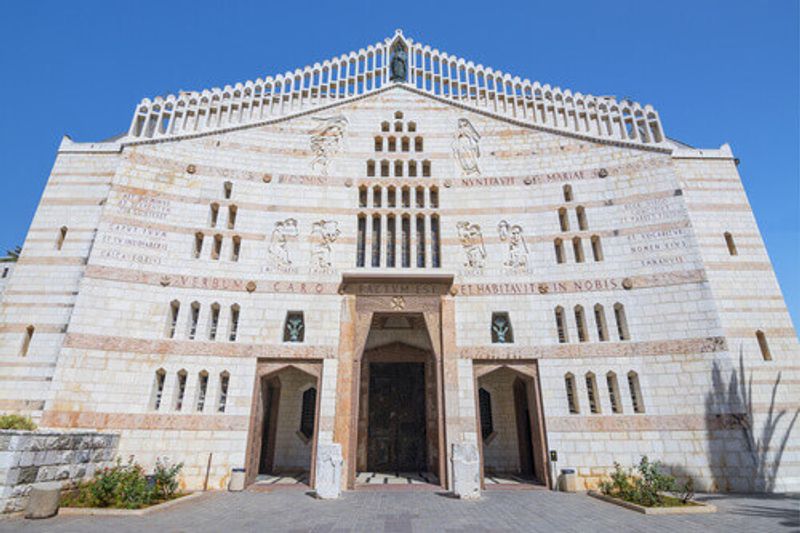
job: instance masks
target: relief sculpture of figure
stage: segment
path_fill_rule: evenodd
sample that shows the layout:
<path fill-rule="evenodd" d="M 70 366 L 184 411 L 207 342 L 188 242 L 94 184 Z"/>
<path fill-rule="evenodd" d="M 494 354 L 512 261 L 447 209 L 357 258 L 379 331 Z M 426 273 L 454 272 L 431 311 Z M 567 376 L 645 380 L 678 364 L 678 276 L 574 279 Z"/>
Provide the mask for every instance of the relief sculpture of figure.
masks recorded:
<path fill-rule="evenodd" d="M 471 224 L 468 222 L 462 221 L 457 223 L 457 228 L 459 239 L 466 256 L 465 266 L 477 269 L 483 268 L 486 257 L 486 252 L 480 227 L 478 224 Z"/>
<path fill-rule="evenodd" d="M 522 226 L 516 225 L 511 226 L 506 220 L 502 220 L 498 225 L 498 231 L 501 242 L 507 242 L 508 247 L 507 252 L 507 257 L 504 266 L 515 268 L 526 268 L 528 264 L 528 249 L 523 234 Z"/>
<path fill-rule="evenodd" d="M 331 268 L 331 259 L 332 245 L 336 240 L 340 234 L 337 221 L 327 220 L 321 220 L 313 223 L 311 235 L 312 236 L 311 267 L 312 271 L 323 271 Z"/>
<path fill-rule="evenodd" d="M 479 142 L 481 137 L 469 120 L 465 118 L 458 119 L 458 127 L 452 145 L 453 153 L 459 164 L 463 172 L 466 176 L 479 175 L 480 171 L 478 164 L 478 160 L 480 156 L 480 151 Z"/>
<path fill-rule="evenodd" d="M 492 328 L 495 335 L 498 343 L 506 343 L 507 341 L 506 336 L 509 330 L 508 324 L 505 318 L 501 317 L 497 317 L 494 321 Z"/>
<path fill-rule="evenodd" d="M 312 117 L 318 124 L 311 133 L 310 147 L 314 157 L 312 164 L 312 170 L 316 170 L 319 166 L 323 175 L 327 174 L 328 166 L 331 159 L 340 149 L 342 140 L 349 122 L 347 118 L 343 115 L 335 115 L 328 117 Z"/>
<path fill-rule="evenodd" d="M 287 244 L 290 237 L 297 237 L 298 233 L 297 221 L 291 217 L 285 220 L 276 222 L 271 237 L 270 244 L 268 250 L 270 257 L 276 267 L 287 267 L 291 266 L 292 262 L 289 255 Z"/>

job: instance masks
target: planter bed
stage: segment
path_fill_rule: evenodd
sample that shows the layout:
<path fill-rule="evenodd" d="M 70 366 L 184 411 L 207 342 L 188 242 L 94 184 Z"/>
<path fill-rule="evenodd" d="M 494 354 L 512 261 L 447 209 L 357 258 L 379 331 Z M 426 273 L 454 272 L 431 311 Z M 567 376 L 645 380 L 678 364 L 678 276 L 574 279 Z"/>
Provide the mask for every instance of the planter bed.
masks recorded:
<path fill-rule="evenodd" d="M 610 496 L 594 491 L 588 491 L 589 496 L 644 514 L 653 515 L 694 514 L 714 513 L 718 511 L 714 505 L 691 500 L 686 504 L 681 504 L 668 506 L 652 507 L 647 507 Z M 678 499 L 670 496 L 665 497 L 676 500 Z"/>
<path fill-rule="evenodd" d="M 59 515 L 82 515 L 105 516 L 141 516 L 169 508 L 180 503 L 196 499 L 203 495 L 203 492 L 192 492 L 161 503 L 138 509 L 98 508 L 100 507 L 61 507 L 58 512 Z"/>

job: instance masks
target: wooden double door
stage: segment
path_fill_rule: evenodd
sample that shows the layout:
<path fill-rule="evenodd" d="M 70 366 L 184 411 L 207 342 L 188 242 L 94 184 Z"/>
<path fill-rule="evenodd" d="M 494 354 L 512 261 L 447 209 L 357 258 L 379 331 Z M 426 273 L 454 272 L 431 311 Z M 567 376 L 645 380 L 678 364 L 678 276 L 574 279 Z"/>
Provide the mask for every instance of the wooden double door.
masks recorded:
<path fill-rule="evenodd" d="M 422 472 L 427 470 L 426 443 L 426 420 L 425 367 L 424 363 L 391 363 L 375 362 L 370 364 L 369 375 L 369 407 L 367 461 L 368 470 L 374 472 Z"/>

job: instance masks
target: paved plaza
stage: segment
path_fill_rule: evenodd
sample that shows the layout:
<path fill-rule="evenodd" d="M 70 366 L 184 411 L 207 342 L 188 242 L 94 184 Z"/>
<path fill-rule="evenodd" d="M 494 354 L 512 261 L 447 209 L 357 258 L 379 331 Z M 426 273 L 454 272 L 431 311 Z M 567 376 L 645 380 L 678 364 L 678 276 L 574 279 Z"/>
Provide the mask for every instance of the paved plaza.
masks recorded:
<path fill-rule="evenodd" d="M 505 531 L 578 532 L 629 531 L 666 532 L 765 532 L 800 531 L 800 495 L 753 496 L 711 495 L 700 497 L 717 505 L 719 512 L 713 515 L 646 516 L 579 494 L 556 493 L 545 490 L 505 491 L 487 491 L 480 501 L 471 502 L 455 500 L 437 492 L 407 490 L 365 491 L 348 492 L 338 501 L 319 501 L 298 490 L 279 490 L 273 492 L 214 493 L 144 517 L 91 517 L 61 516 L 46 520 L 32 521 L 16 517 L 0 519 L 0 531 L 27 532 L 156 531 L 160 532 L 281 531 L 343 532 L 348 531 L 391 532 L 492 532 Z"/>

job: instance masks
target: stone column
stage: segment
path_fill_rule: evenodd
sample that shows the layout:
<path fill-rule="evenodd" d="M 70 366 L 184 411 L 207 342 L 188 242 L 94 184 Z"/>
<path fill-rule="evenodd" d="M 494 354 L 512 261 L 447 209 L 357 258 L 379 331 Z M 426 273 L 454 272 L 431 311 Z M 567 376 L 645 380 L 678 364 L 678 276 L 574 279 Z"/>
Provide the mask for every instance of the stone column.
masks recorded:
<path fill-rule="evenodd" d="M 336 406 L 334 414 L 333 441 L 341 446 L 343 458 L 343 475 L 340 480 L 342 488 L 346 488 L 348 481 L 348 474 L 353 468 L 350 450 L 355 447 L 351 442 L 353 433 L 352 429 L 354 384 L 357 380 L 353 373 L 355 363 L 356 323 L 356 297 L 352 295 L 345 295 L 342 299 L 340 322 L 340 336 L 338 352 L 338 368 L 336 374 Z"/>

